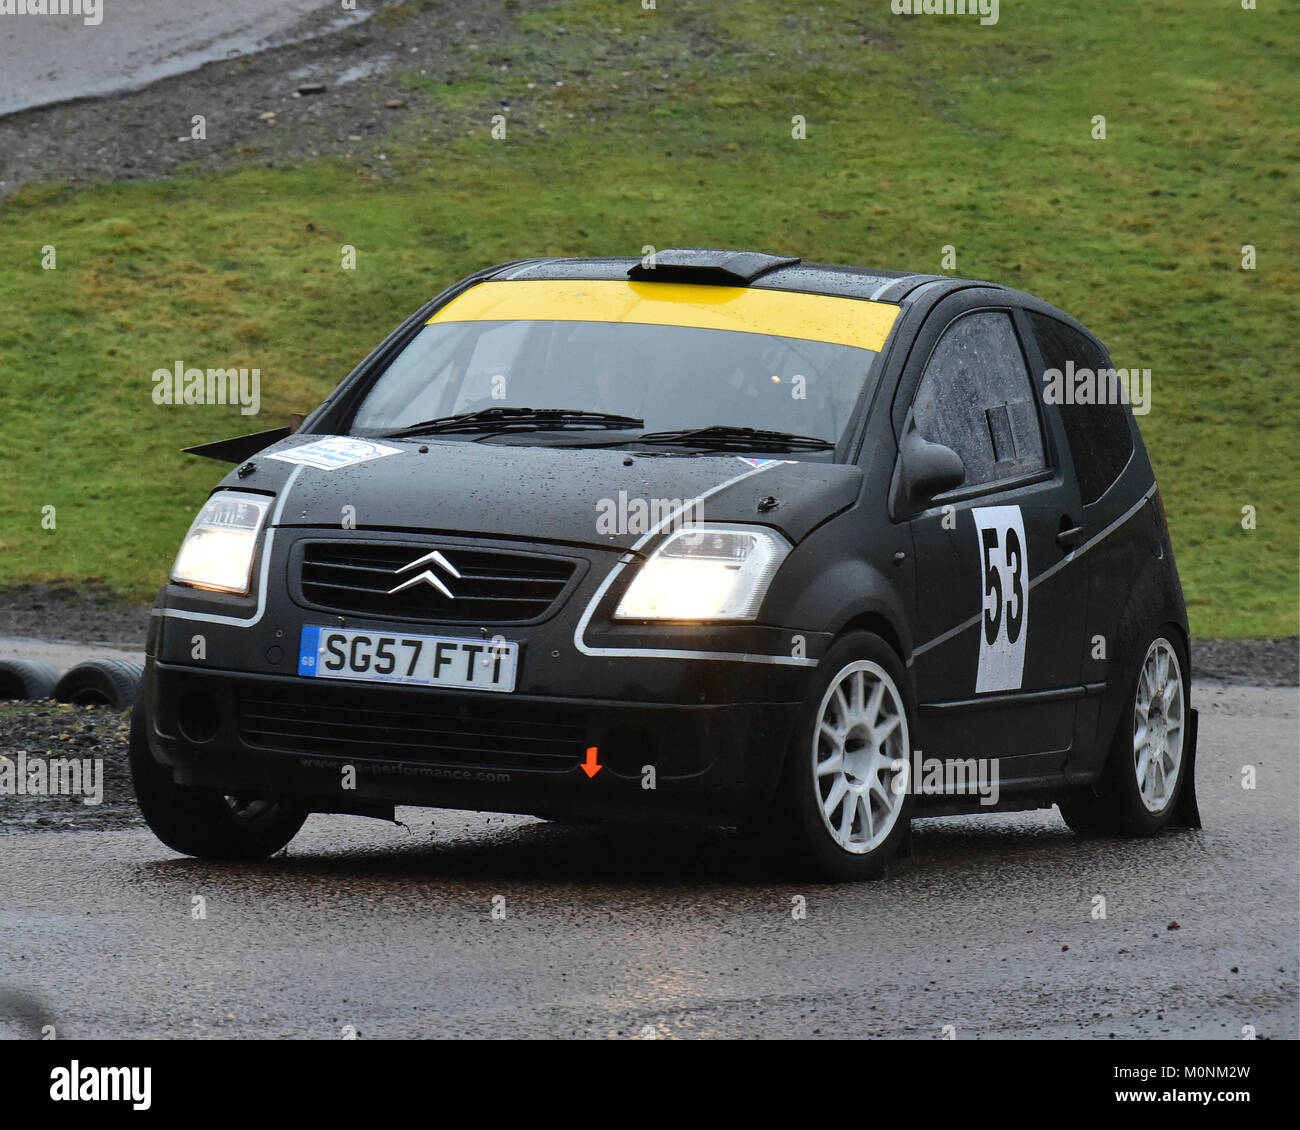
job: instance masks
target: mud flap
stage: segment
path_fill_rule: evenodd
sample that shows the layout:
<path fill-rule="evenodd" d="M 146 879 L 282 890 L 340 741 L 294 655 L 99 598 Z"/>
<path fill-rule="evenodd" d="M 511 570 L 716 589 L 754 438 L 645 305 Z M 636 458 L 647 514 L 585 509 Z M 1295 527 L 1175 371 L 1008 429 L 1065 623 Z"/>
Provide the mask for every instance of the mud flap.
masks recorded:
<path fill-rule="evenodd" d="M 1196 829 L 1200 829 L 1202 825 L 1195 789 L 1195 765 L 1198 734 L 1198 711 L 1191 708 L 1189 715 L 1188 742 L 1184 751 L 1184 778 L 1180 794 L 1169 822 L 1169 826 Z"/>

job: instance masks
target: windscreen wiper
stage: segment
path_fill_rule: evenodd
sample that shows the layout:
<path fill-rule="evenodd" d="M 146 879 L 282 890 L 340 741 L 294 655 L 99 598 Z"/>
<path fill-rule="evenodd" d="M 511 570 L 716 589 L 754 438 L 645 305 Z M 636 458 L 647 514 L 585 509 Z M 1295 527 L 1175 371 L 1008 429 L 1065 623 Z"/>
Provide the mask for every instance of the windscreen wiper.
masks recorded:
<path fill-rule="evenodd" d="M 715 425 L 707 427 L 644 433 L 635 442 L 650 444 L 682 444 L 707 448 L 718 448 L 742 450 L 829 450 L 837 446 L 833 442 L 817 437 L 737 426 Z"/>
<path fill-rule="evenodd" d="M 499 431 L 518 428 L 531 429 L 636 429 L 644 426 L 644 419 L 609 413 L 563 409 L 539 409 L 499 406 L 415 423 L 385 434 L 385 438 L 456 432 Z"/>

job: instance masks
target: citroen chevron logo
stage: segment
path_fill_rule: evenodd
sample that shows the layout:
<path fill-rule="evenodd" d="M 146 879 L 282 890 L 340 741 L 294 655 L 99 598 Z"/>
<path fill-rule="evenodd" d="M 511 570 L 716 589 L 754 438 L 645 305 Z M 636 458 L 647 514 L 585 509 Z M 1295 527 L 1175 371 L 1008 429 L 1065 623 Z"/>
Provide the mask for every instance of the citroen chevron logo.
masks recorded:
<path fill-rule="evenodd" d="M 417 584 L 424 583 L 434 587 L 450 599 L 455 599 L 454 595 L 437 575 L 431 569 L 427 568 L 388 591 L 387 595 L 393 595 Z M 399 575 L 408 571 L 431 563 L 438 566 L 455 578 L 460 579 L 461 575 L 458 571 L 443 555 L 440 551 L 435 550 L 411 562 L 397 571 Z"/>

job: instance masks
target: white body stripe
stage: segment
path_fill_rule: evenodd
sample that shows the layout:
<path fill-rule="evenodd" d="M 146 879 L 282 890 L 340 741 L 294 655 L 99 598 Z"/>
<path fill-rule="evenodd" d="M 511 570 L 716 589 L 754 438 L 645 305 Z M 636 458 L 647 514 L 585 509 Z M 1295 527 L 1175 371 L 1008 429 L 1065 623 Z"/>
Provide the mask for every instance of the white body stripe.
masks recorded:
<path fill-rule="evenodd" d="M 705 659 L 806 667 L 816 667 L 816 659 L 777 655 L 759 655 L 738 653 L 667 649 L 612 647 L 592 647 L 585 642 L 585 633 L 596 608 L 615 580 L 630 562 L 620 561 L 611 570 L 590 601 L 579 620 L 574 632 L 574 646 L 582 654 L 590 656 L 678 659 Z M 761 473 L 774 464 L 766 464 L 742 473 L 715 486 L 691 500 L 665 518 L 637 541 L 632 549 L 638 552 L 655 536 L 685 512 L 692 511 L 706 499 L 735 484 Z"/>
<path fill-rule="evenodd" d="M 1028 585 L 1032 589 L 1081 557 L 1093 547 L 1123 525 L 1138 512 L 1155 493 L 1157 486 L 1153 483 L 1146 493 L 1122 515 L 1108 526 L 1086 542 L 1072 551 L 1055 564 L 1032 579 Z M 918 656 L 944 643 L 980 622 L 984 613 L 983 609 L 978 613 L 949 630 L 913 650 L 913 657 Z"/>
<path fill-rule="evenodd" d="M 657 649 L 613 648 L 590 648 L 582 640 L 596 606 L 626 565 L 620 561 L 610 572 L 585 610 L 575 630 L 574 643 L 579 652 L 586 655 L 687 659 L 710 659 L 798 666 L 816 666 L 817 660 L 790 656 L 752 655 L 739 653 Z M 244 627 L 255 626 L 265 615 L 269 565 L 275 530 L 294 482 L 304 468 L 300 465 L 293 470 L 286 482 L 269 524 L 259 580 L 257 612 L 250 619 L 209 613 L 173 609 L 155 610 L 154 614 L 174 618 Z M 677 509 L 639 539 L 632 548 L 638 551 L 661 530 L 707 498 L 736 483 L 766 470 L 775 463 L 750 469 L 715 486 Z"/>

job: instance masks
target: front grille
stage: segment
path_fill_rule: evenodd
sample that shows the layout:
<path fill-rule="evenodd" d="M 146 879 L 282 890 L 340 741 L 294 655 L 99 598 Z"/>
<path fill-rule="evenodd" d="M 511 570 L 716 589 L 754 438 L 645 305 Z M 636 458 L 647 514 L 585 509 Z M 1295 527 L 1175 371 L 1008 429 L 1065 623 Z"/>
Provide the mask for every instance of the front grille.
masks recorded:
<path fill-rule="evenodd" d="M 505 703 L 455 697 L 431 697 L 395 690 L 332 684 L 312 688 L 290 683 L 273 689 L 243 688 L 236 695 L 239 734 L 248 745 L 274 750 L 344 756 L 349 758 L 523 769 L 570 769 L 582 760 L 586 728 L 584 716 L 569 709 L 539 704 Z"/>
<path fill-rule="evenodd" d="M 480 624 L 535 622 L 550 613 L 571 579 L 577 563 L 570 559 L 519 552 L 424 543 L 308 540 L 300 544 L 299 569 L 300 592 L 305 603 L 324 609 L 370 616 Z M 412 565 L 436 550 L 442 558 Z M 393 594 L 391 590 L 411 579 L 417 582 Z"/>

